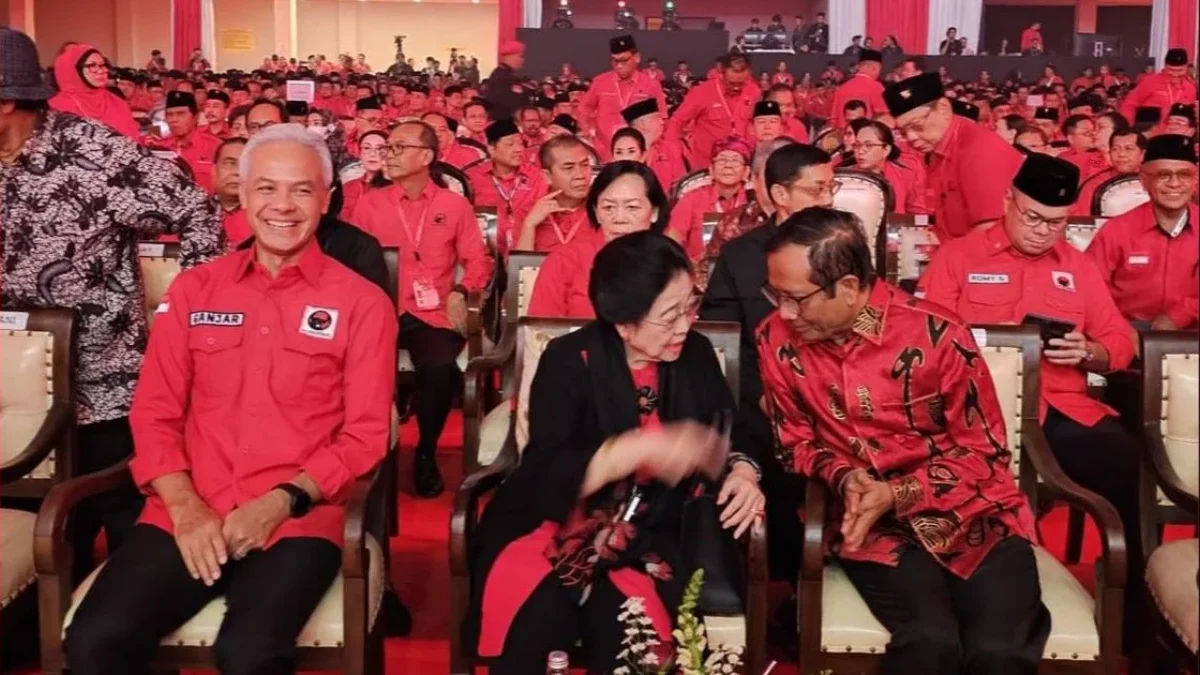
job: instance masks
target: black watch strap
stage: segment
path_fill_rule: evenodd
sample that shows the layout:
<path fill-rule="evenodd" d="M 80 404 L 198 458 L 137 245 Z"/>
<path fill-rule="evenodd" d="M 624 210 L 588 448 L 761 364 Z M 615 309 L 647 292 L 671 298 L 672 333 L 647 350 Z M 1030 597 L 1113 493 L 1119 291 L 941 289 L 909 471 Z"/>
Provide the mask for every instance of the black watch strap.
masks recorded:
<path fill-rule="evenodd" d="M 311 509 L 312 503 L 312 498 L 305 490 L 291 483 L 283 483 L 278 485 L 274 488 L 281 490 L 288 494 L 290 499 L 290 516 L 294 518 L 302 517 Z"/>

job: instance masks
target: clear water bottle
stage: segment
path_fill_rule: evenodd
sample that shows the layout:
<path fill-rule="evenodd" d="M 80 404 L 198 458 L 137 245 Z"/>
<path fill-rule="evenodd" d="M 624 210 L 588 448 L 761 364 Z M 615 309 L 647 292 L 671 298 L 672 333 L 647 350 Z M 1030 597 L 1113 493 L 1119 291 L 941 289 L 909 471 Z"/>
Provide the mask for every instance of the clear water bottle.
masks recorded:
<path fill-rule="evenodd" d="M 569 656 L 567 652 L 563 651 L 551 651 L 547 658 L 546 675 L 569 675 Z"/>

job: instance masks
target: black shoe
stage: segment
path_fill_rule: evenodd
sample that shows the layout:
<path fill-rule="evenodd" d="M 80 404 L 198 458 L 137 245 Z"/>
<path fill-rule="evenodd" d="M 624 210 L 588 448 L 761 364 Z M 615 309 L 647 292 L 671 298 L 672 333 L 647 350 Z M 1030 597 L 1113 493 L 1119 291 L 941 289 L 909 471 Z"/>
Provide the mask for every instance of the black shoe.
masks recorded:
<path fill-rule="evenodd" d="M 434 455 L 418 452 L 414 459 L 414 470 L 413 474 L 414 486 L 417 496 L 424 498 L 433 498 L 439 496 L 444 490 L 444 485 Z"/>
<path fill-rule="evenodd" d="M 799 649 L 798 642 L 797 618 L 798 610 L 797 606 L 798 600 L 796 594 L 792 594 L 777 608 L 768 624 L 768 642 L 777 647 L 786 654 L 791 655 L 797 654 Z"/>
<path fill-rule="evenodd" d="M 388 587 L 385 591 L 382 601 L 381 612 L 385 635 L 389 637 L 407 637 L 412 631 L 412 620 L 411 613 L 399 598 L 394 589 Z"/>

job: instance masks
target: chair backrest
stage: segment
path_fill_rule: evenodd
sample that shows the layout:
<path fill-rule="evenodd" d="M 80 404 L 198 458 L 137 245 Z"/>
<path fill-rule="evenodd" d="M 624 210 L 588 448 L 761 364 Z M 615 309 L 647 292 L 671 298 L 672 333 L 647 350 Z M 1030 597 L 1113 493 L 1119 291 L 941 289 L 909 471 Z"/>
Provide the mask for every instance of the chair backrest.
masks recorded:
<path fill-rule="evenodd" d="M 462 196 L 473 204 L 474 200 L 473 190 L 465 173 L 452 165 L 437 160 L 433 166 L 435 175 L 439 177 L 437 182 L 443 187 Z"/>
<path fill-rule="evenodd" d="M 841 135 L 838 130 L 831 127 L 827 127 L 819 132 L 813 142 L 813 145 L 831 154 L 841 145 Z"/>
<path fill-rule="evenodd" d="M 589 320 L 575 319 L 552 319 L 532 317 L 524 317 L 518 324 L 516 355 L 517 401 L 513 430 L 518 454 L 523 451 L 529 439 L 528 405 L 530 390 L 540 357 L 551 340 L 577 329 L 586 324 Z M 739 349 L 741 332 L 739 324 L 728 322 L 698 322 L 691 329 L 706 336 L 711 342 L 733 396 L 737 400 L 740 371 Z"/>
<path fill-rule="evenodd" d="M 1087 250 L 1099 229 L 1109 220 L 1103 217 L 1072 217 L 1069 222 L 1064 234 L 1065 239 L 1077 249 L 1082 252 Z"/>
<path fill-rule="evenodd" d="M 897 285 L 904 281 L 919 279 L 939 246 L 939 242 L 932 228 L 924 225 L 897 224 L 889 218 L 886 234 L 885 250 L 882 260 L 877 260 L 876 265 L 877 269 L 890 283 Z"/>
<path fill-rule="evenodd" d="M 490 159 L 490 155 L 485 145 L 477 140 L 467 137 L 461 137 L 456 140 L 460 145 L 474 151 L 477 155 L 477 158 L 473 160 L 463 167 L 464 171 L 469 167 L 476 165 Z"/>
<path fill-rule="evenodd" d="M 475 209 L 476 217 L 488 247 L 494 257 L 498 255 L 498 211 L 497 207 L 478 206 Z"/>
<path fill-rule="evenodd" d="M 705 212 L 702 217 L 702 240 L 706 248 L 711 241 L 721 217 L 723 213 L 717 212 Z"/>
<path fill-rule="evenodd" d="M 854 213 L 862 223 L 868 245 L 878 251 L 878 240 L 888 214 L 893 210 L 894 200 L 891 189 L 886 180 L 879 176 L 853 169 L 836 169 L 835 174 L 839 188 L 833 199 L 833 208 Z"/>
<path fill-rule="evenodd" d="M 383 247 L 383 255 L 388 274 L 388 287 L 387 291 L 394 306 L 398 309 L 399 279 L 399 252 L 398 247 Z"/>
<path fill-rule="evenodd" d="M 548 254 L 541 252 L 511 251 L 509 255 L 506 268 L 507 279 L 504 308 L 505 322 L 510 325 L 516 324 L 518 320 L 526 315 L 535 282 L 539 271 Z"/>
<path fill-rule="evenodd" d="M 179 260 L 179 243 L 140 242 L 138 246 L 139 264 L 144 295 L 144 308 L 148 328 L 152 324 L 155 313 L 170 285 L 181 271 Z"/>
<path fill-rule="evenodd" d="M 0 312 L 0 466 L 7 466 L 23 453 L 40 428 L 53 403 L 61 403 L 69 406 L 72 402 L 72 374 L 74 366 L 74 336 L 76 316 L 74 311 L 60 308 Z M 55 461 L 50 457 L 29 474 L 36 478 L 53 478 Z"/>
<path fill-rule="evenodd" d="M 707 167 L 690 173 L 678 180 L 671 194 L 672 203 L 676 202 L 685 195 L 698 189 L 700 189 L 712 184 L 712 177 Z"/>
<path fill-rule="evenodd" d="M 989 370 L 1002 409 L 1007 435 L 1006 443 L 1012 455 L 1011 469 L 1026 495 L 1032 495 L 1035 485 L 1021 476 L 1022 452 L 1022 433 L 1028 427 L 1038 427 L 1039 421 L 1041 340 L 1037 328 L 1030 326 L 996 326 L 989 325 L 971 327 Z"/>
<path fill-rule="evenodd" d="M 1187 492 L 1193 495 L 1200 495 L 1200 354 L 1200 345 L 1194 332 L 1147 332 L 1141 334 L 1143 363 L 1143 420 L 1148 427 L 1157 425 L 1167 460 Z M 1171 502 L 1160 488 L 1156 488 L 1156 501 L 1161 506 L 1169 506 Z"/>
<path fill-rule="evenodd" d="M 1134 175 L 1120 175 L 1107 180 L 1096 188 L 1091 206 L 1093 215 L 1109 218 L 1121 215 L 1136 207 L 1149 201 L 1149 197 L 1138 176 Z"/>
<path fill-rule="evenodd" d="M 366 170 L 364 165 L 359 161 L 353 161 L 348 164 L 338 172 L 339 180 L 343 186 L 366 175 Z"/>

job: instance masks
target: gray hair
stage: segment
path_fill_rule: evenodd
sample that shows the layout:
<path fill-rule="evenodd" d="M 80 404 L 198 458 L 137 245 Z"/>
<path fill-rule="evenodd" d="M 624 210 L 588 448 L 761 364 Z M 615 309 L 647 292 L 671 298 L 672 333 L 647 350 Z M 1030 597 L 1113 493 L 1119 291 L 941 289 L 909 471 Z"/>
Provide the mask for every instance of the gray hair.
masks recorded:
<path fill-rule="evenodd" d="M 796 144 L 798 142 L 786 136 L 782 136 L 762 144 L 757 147 L 753 155 L 751 165 L 752 174 L 757 175 L 763 173 L 768 159 L 775 151 L 788 145 Z"/>
<path fill-rule="evenodd" d="M 255 134 L 247 143 L 240 158 L 239 165 L 240 174 L 244 177 L 248 176 L 250 163 L 255 152 L 263 146 L 280 143 L 292 143 L 304 146 L 314 152 L 318 157 L 321 168 L 324 187 L 329 188 L 333 181 L 333 171 L 330 151 L 323 138 L 313 133 L 299 124 L 288 123 L 272 125 Z"/>

